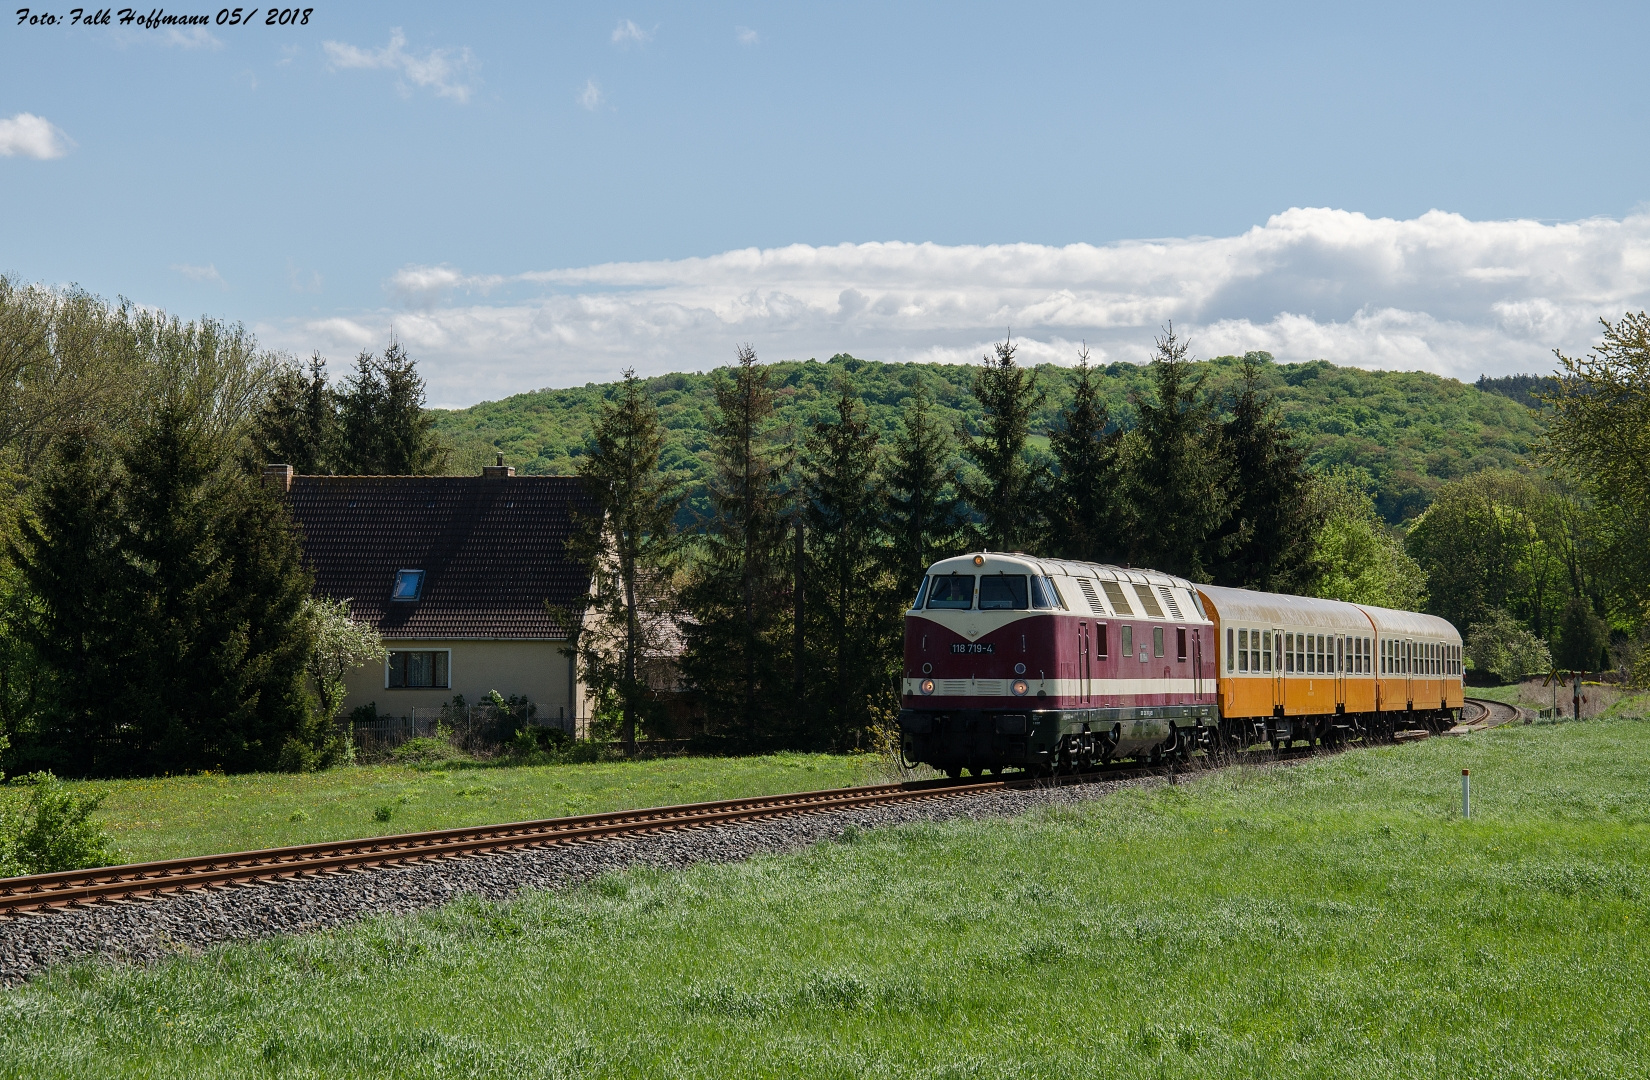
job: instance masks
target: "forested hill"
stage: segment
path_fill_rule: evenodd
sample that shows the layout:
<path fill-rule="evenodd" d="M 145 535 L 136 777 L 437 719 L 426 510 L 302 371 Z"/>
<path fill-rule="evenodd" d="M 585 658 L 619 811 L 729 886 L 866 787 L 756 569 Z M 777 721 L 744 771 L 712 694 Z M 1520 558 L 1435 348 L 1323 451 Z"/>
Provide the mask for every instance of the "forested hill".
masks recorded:
<path fill-rule="evenodd" d="M 1444 481 L 1483 469 L 1513 467 L 1529 454 L 1542 427 L 1537 415 L 1517 400 L 1432 374 L 1340 368 L 1321 360 L 1303 364 L 1275 364 L 1264 354 L 1254 354 L 1264 359 L 1264 382 L 1316 467 L 1347 463 L 1368 470 L 1381 514 L 1395 523 L 1418 515 Z M 459 410 L 437 412 L 439 432 L 453 445 L 452 469 L 475 472 L 499 451 L 524 474 L 571 474 L 600 404 L 616 384 L 588 384 L 583 387 L 532 392 Z M 839 373 L 849 372 L 875 424 L 891 435 L 912 388 L 924 383 L 940 409 L 973 431 L 979 408 L 968 387 L 975 370 L 969 366 L 862 361 L 843 355 L 828 360 L 771 364 L 781 423 L 794 425 L 799 440 L 818 411 L 826 406 Z M 664 458 L 667 466 L 697 479 L 708 449 L 707 414 L 712 402 L 711 374 L 677 373 L 648 380 L 672 437 Z M 1132 395 L 1151 393 L 1149 368 L 1118 363 L 1105 367 L 1101 386 L 1115 423 L 1133 425 Z M 1070 396 L 1071 369 L 1044 364 L 1037 368 L 1038 384 L 1048 393 L 1033 430 L 1046 432 Z M 1196 363 L 1206 392 L 1222 403 L 1237 378 L 1241 358 L 1222 357 Z"/>

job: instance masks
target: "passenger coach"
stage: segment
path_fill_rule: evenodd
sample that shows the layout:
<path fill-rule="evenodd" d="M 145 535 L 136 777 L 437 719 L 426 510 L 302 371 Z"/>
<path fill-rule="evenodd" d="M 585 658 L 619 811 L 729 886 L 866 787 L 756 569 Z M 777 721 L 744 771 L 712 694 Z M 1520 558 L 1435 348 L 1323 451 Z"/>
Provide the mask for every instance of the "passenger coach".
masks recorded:
<path fill-rule="evenodd" d="M 901 726 L 905 757 L 957 775 L 1018 767 L 1032 769 L 1081 768 L 1116 758 L 1183 758 L 1195 750 L 1268 742 L 1275 747 L 1387 736 L 1400 727 L 1449 723 L 1461 703 L 1461 638 L 1452 625 L 1433 616 L 1348 603 L 1208 586 L 1157 572 L 1002 553 L 978 552 L 934 563 L 922 581 L 906 618 Z"/>

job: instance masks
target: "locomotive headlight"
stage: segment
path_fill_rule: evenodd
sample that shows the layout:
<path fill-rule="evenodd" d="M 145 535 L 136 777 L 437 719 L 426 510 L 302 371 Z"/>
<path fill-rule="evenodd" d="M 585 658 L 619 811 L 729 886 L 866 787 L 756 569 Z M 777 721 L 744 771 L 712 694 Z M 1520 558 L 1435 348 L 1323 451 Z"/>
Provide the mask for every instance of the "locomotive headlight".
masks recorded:
<path fill-rule="evenodd" d="M 923 679 L 919 685 L 920 692 L 924 695 L 933 695 L 935 686 L 933 679 Z"/>
<path fill-rule="evenodd" d="M 1024 679 L 1018 679 L 1013 682 L 1011 689 L 1014 696 L 1025 696 L 1029 690 L 1029 685 Z"/>

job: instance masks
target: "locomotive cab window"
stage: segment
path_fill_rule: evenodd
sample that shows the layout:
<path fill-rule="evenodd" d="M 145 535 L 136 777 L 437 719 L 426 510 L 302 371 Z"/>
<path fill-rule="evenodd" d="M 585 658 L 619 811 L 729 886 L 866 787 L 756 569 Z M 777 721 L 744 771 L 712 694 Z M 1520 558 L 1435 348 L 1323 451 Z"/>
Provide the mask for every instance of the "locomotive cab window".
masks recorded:
<path fill-rule="evenodd" d="M 924 600 L 926 596 L 928 585 L 928 578 L 924 577 L 920 583 L 916 597 L 911 606 L 911 610 L 920 610 L 923 606 Z"/>
<path fill-rule="evenodd" d="M 1031 576 L 1030 581 L 1030 589 L 1031 607 L 1039 609 L 1050 609 L 1056 606 L 1048 594 L 1044 579 L 1038 576 Z"/>
<path fill-rule="evenodd" d="M 1001 574 L 994 576 L 983 576 L 980 581 L 979 610 L 1020 610 L 1029 608 L 1027 580 L 1026 575 L 1014 575 Z"/>
<path fill-rule="evenodd" d="M 968 609 L 972 606 L 973 592 L 975 579 L 973 575 L 952 575 L 936 575 L 931 578 L 927 605 L 927 609 Z"/>

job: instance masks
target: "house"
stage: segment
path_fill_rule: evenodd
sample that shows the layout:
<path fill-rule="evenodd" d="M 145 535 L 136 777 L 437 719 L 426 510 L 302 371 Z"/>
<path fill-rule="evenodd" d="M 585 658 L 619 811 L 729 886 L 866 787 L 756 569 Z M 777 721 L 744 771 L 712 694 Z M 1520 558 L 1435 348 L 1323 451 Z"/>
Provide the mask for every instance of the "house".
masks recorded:
<path fill-rule="evenodd" d="M 500 460 L 477 476 L 297 476 L 290 465 L 266 465 L 264 480 L 287 493 L 319 595 L 349 601 L 354 619 L 375 626 L 389 651 L 384 663 L 357 670 L 347 678 L 346 711 L 368 704 L 391 716 L 427 715 L 460 695 L 471 705 L 485 700 L 491 691 L 534 701 L 539 720 L 579 721 L 589 711 L 569 647 L 569 631 L 590 590 L 590 573 L 565 552 L 575 517 L 596 512 L 578 477 L 518 476 Z"/>

